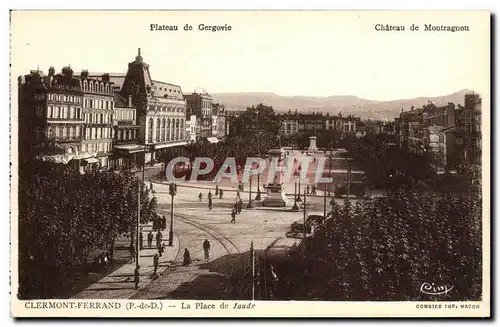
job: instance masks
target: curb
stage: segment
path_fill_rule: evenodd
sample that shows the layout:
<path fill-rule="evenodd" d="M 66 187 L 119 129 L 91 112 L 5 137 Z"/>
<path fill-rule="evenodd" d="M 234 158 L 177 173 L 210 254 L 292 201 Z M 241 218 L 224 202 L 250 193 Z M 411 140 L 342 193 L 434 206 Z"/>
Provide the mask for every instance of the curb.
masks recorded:
<path fill-rule="evenodd" d="M 214 187 L 210 187 L 202 185 L 198 186 L 188 185 L 177 184 L 177 187 L 182 188 L 204 189 L 209 190 L 213 190 L 216 188 Z M 158 180 L 149 179 L 148 181 L 158 185 L 169 185 L 167 184 L 168 183 L 156 181 Z M 231 189 L 219 188 L 219 190 L 223 190 L 225 192 L 232 192 L 236 193 L 238 189 Z M 309 195 L 306 197 L 317 197 L 322 198 L 325 196 L 323 195 Z M 246 194 L 251 193 L 248 191 L 240 191 L 240 194 Z M 286 196 L 293 196 L 296 194 L 290 193 L 285 193 Z M 256 191 L 252 191 L 252 193 L 257 193 Z M 260 191 L 262 192 L 260 193 L 266 193 L 264 192 Z M 326 198 L 330 198 L 332 196 L 328 197 Z"/>

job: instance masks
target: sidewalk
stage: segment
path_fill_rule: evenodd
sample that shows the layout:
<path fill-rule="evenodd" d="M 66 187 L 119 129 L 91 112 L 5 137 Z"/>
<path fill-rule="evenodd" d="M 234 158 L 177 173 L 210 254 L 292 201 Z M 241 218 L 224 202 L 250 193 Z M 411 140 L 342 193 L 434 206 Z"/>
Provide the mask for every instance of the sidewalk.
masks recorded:
<path fill-rule="evenodd" d="M 86 289 L 72 297 L 74 299 L 129 299 L 153 281 L 153 270 L 154 272 L 153 260 L 154 254 L 157 253 L 157 248 L 143 248 L 140 252 L 140 278 L 139 287 L 136 291 L 134 281 L 134 272 L 136 265 L 135 261 L 131 261 L 116 270 L 90 286 Z M 177 256 L 179 249 L 179 241 L 174 234 L 173 247 L 166 246 L 163 254 L 159 259 L 159 266 L 157 272 L 159 276 L 168 269 Z M 144 226 L 143 230 L 146 245 L 147 234 L 152 226 Z M 164 235 L 163 239 L 168 245 L 168 232 Z M 153 239 L 153 246 L 157 242 Z"/>

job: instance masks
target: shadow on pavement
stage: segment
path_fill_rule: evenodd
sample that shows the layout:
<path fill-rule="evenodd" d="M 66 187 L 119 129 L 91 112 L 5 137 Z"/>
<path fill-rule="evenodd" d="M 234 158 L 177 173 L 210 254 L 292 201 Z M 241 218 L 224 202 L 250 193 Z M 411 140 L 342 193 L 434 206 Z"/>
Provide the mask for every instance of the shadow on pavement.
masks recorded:
<path fill-rule="evenodd" d="M 250 251 L 244 253 L 228 254 L 207 263 L 200 263 L 199 269 L 209 270 L 209 274 L 201 274 L 189 282 L 181 284 L 178 288 L 171 292 L 164 298 L 183 299 L 209 299 L 216 300 L 223 299 L 228 300 L 249 299 L 250 294 L 251 280 Z"/>

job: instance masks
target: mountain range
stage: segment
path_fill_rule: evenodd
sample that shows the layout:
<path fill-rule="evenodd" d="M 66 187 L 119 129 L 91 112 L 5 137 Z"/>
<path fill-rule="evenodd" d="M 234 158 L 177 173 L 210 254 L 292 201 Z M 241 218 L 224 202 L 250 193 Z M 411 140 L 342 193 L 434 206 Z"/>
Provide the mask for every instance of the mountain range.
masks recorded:
<path fill-rule="evenodd" d="M 285 112 L 289 110 L 303 113 L 318 112 L 334 114 L 342 113 L 343 115 L 350 114 L 366 119 L 391 120 L 398 116 L 402 108 L 406 111 L 411 109 L 412 106 L 418 108 L 431 102 L 438 106 L 452 102 L 456 105 L 460 104 L 464 105 L 464 95 L 473 91 L 464 89 L 451 94 L 435 97 L 423 97 L 386 101 L 377 101 L 364 99 L 351 95 L 341 96 L 315 97 L 309 96 L 283 96 L 272 93 L 249 92 L 239 93 L 216 93 L 212 94 L 214 102 L 224 104 L 228 109 L 243 110 L 247 108 L 261 103 L 265 105 L 271 106 L 278 112 Z"/>

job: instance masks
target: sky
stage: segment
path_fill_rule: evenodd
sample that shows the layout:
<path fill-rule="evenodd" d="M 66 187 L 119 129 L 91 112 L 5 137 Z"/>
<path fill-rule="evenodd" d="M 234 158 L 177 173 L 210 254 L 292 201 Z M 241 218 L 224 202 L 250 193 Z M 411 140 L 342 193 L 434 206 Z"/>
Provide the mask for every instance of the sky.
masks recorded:
<path fill-rule="evenodd" d="M 232 11 L 16 11 L 12 13 L 11 44 L 12 76 L 16 77 L 38 67 L 46 73 L 51 65 L 58 71 L 68 64 L 76 71 L 86 69 L 92 72 L 126 72 L 128 63 L 134 61 L 139 46 L 145 62 L 149 64 L 153 79 L 180 85 L 185 94 L 201 87 L 210 93 L 243 92 L 266 92 L 292 96 L 316 96 L 353 95 L 372 100 L 392 100 L 426 96 L 442 96 L 467 88 L 485 94 L 489 89 L 489 32 L 489 12 L 471 12 L 297 11 L 236 12 Z M 424 32 L 424 24 L 447 25 L 469 25 L 469 32 Z M 406 25 L 405 32 L 375 31 L 375 24 Z M 231 31 L 210 32 L 198 30 L 198 24 L 231 26 Z M 150 24 L 178 25 L 179 31 L 150 31 Z M 409 31 L 411 24 L 419 25 L 420 31 Z M 187 23 L 193 27 L 192 31 L 182 30 Z"/>

